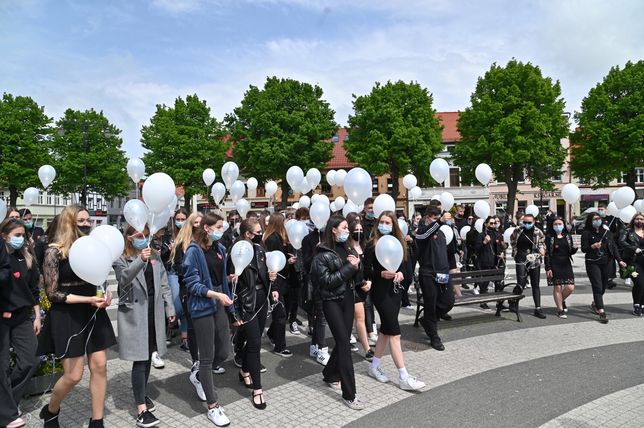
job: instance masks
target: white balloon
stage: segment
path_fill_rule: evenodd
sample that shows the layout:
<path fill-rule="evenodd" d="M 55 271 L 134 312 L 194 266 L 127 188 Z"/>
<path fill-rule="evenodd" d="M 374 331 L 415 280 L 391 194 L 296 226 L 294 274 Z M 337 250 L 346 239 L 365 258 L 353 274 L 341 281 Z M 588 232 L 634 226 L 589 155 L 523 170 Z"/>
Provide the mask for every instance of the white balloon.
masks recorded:
<path fill-rule="evenodd" d="M 132 158 L 128 160 L 127 167 L 127 172 L 129 176 L 133 181 L 133 182 L 138 183 L 142 179 L 145 174 L 145 166 L 142 160 L 138 158 Z"/>
<path fill-rule="evenodd" d="M 249 265 L 252 260 L 254 256 L 254 252 L 253 245 L 246 240 L 240 240 L 234 244 L 231 250 L 230 255 L 235 271 L 235 275 L 241 275 L 244 269 Z"/>
<path fill-rule="evenodd" d="M 235 162 L 229 161 L 222 166 L 221 175 L 222 179 L 226 186 L 226 188 L 230 190 L 232 185 L 237 179 L 239 175 L 239 167 Z"/>
<path fill-rule="evenodd" d="M 2 222 L 6 216 L 7 212 L 7 206 L 6 202 L 2 199 L 0 199 L 0 222 Z"/>
<path fill-rule="evenodd" d="M 309 233 L 309 229 L 304 221 L 298 221 L 291 226 L 287 232 L 290 244 L 297 250 L 302 247 L 302 241 L 307 234 Z M 328 208 L 325 208 L 327 211 L 328 213 Z"/>
<path fill-rule="evenodd" d="M 509 228 L 505 230 L 503 236 L 504 240 L 505 241 L 503 242 L 510 243 L 510 240 L 511 236 L 515 229 L 515 227 L 509 227 Z"/>
<path fill-rule="evenodd" d="M 412 188 L 416 187 L 417 183 L 417 178 L 412 174 L 408 174 L 403 177 L 403 186 L 408 190 L 412 189 Z"/>
<path fill-rule="evenodd" d="M 89 236 L 99 240 L 101 242 L 109 249 L 112 261 L 114 262 L 123 254 L 124 248 L 124 238 L 123 236 L 116 227 L 109 225 L 100 225 L 91 231 Z"/>
<path fill-rule="evenodd" d="M 250 190 L 255 190 L 258 186 L 258 181 L 256 178 L 252 177 L 250 177 L 247 181 L 246 185 L 249 191 Z"/>
<path fill-rule="evenodd" d="M 440 194 L 436 194 L 432 196 L 431 199 L 431 200 L 435 200 L 440 201 Z"/>
<path fill-rule="evenodd" d="M 608 214 L 612 216 L 618 216 L 620 211 L 617 207 L 615 203 L 616 202 L 610 202 L 607 207 Z"/>
<path fill-rule="evenodd" d="M 233 202 L 234 203 L 236 203 L 239 199 L 243 198 L 245 191 L 245 185 L 240 180 L 236 180 L 232 185 L 229 190 L 230 195 Z"/>
<path fill-rule="evenodd" d="M 90 236 L 83 236 L 74 241 L 69 251 L 69 260 L 70 266 L 75 274 L 84 281 L 96 285 L 100 285 L 104 284 L 108 277 L 112 267 L 112 259 L 110 249 L 98 239 Z"/>
<path fill-rule="evenodd" d="M 478 231 L 480 234 L 483 230 L 483 227 L 484 219 L 480 218 L 478 219 L 477 219 L 474 226 L 477 232 Z"/>
<path fill-rule="evenodd" d="M 644 212 L 644 199 L 639 199 L 634 202 L 633 205 L 638 212 Z M 0 214 L 0 218 L 2 218 L 2 217 Z"/>
<path fill-rule="evenodd" d="M 330 200 L 327 196 L 323 194 L 319 194 L 315 201 L 311 201 L 314 202 L 322 202 L 328 207 L 330 204 Z"/>
<path fill-rule="evenodd" d="M 440 226 L 439 230 L 442 231 L 446 239 L 446 244 L 450 244 L 451 242 L 454 238 L 454 233 L 452 227 L 448 225 L 444 225 Z"/>
<path fill-rule="evenodd" d="M 364 201 L 372 195 L 372 181 L 371 177 L 367 171 L 361 168 L 352 168 L 346 175 L 343 180 L 344 190 L 348 198 L 356 204 L 359 205 L 364 203 Z"/>
<path fill-rule="evenodd" d="M 574 204 L 579 200 L 580 196 L 580 190 L 576 185 L 572 183 L 568 183 L 562 188 L 561 195 L 564 200 L 569 204 Z"/>
<path fill-rule="evenodd" d="M 141 201 L 137 199 L 133 199 L 128 201 L 125 205 L 123 209 L 123 214 L 128 224 L 135 228 L 139 232 L 143 232 L 148 219 L 148 207 Z"/>
<path fill-rule="evenodd" d="M 331 212 L 333 213 L 339 210 L 337 208 L 335 202 L 332 202 L 329 207 Z"/>
<path fill-rule="evenodd" d="M 162 212 L 158 213 L 150 211 L 148 215 L 147 223 L 150 231 L 150 234 L 153 235 L 163 228 L 167 226 L 168 219 L 172 214 L 167 206 Z"/>
<path fill-rule="evenodd" d="M 307 171 L 306 176 L 307 181 L 312 189 L 315 189 L 319 184 L 321 180 L 321 175 L 320 171 L 316 168 L 312 168 Z"/>
<path fill-rule="evenodd" d="M 307 208 L 311 205 L 311 198 L 305 195 L 304 195 L 299 198 L 300 207 Z"/>
<path fill-rule="evenodd" d="M 454 203 L 454 197 L 451 193 L 446 191 L 441 193 L 440 198 L 442 208 L 444 211 L 448 211 L 453 207 Z"/>
<path fill-rule="evenodd" d="M 266 264 L 269 272 L 280 272 L 285 267 L 286 263 L 286 257 L 283 252 L 279 250 L 272 251 L 266 252 Z"/>
<path fill-rule="evenodd" d="M 373 206 L 374 213 L 375 217 L 379 217 L 382 212 L 387 211 L 391 211 L 395 213 L 396 206 L 394 199 L 390 195 L 386 194 L 381 194 L 375 198 Z"/>
<path fill-rule="evenodd" d="M 319 200 L 320 194 L 315 194 L 315 193 L 310 197 L 311 203 L 314 203 L 318 198 Z"/>
<path fill-rule="evenodd" d="M 476 167 L 475 171 L 475 175 L 478 181 L 484 186 L 485 186 L 491 181 L 493 173 L 489 165 L 485 163 L 481 163 Z"/>
<path fill-rule="evenodd" d="M 610 194 L 609 199 L 609 201 L 612 201 L 610 202 L 614 201 L 614 198 L 616 191 L 612 191 Z"/>
<path fill-rule="evenodd" d="M 628 205 L 620 210 L 619 214 L 618 214 L 620 219 L 625 223 L 629 223 L 635 215 L 636 213 L 637 215 L 637 210 L 632 205 Z"/>
<path fill-rule="evenodd" d="M 292 218 L 287 221 L 286 220 L 285 226 L 286 231 L 287 229 L 287 233 L 291 226 L 292 226 L 298 221 L 293 218 Z"/>
<path fill-rule="evenodd" d="M 430 167 L 430 174 L 434 180 L 438 182 L 439 184 L 445 181 L 449 175 L 449 166 L 446 160 L 442 158 L 436 158 L 431 162 Z"/>
<path fill-rule="evenodd" d="M 204 170 L 202 174 L 202 178 L 206 186 L 211 186 L 214 181 L 216 177 L 216 174 L 214 170 L 210 168 L 208 168 Z"/>
<path fill-rule="evenodd" d="M 173 214 L 175 211 L 178 203 L 178 199 L 176 195 L 176 193 L 173 197 L 172 201 L 168 204 L 168 208 Z"/>
<path fill-rule="evenodd" d="M 242 198 L 242 199 L 237 200 L 235 203 L 235 207 L 241 218 L 245 220 L 246 216 L 250 209 L 250 204 L 247 200 Z"/>
<path fill-rule="evenodd" d="M 39 191 L 37 188 L 33 187 L 28 187 L 23 193 L 23 201 L 25 206 L 30 206 L 36 203 L 37 203 L 39 195 Z"/>
<path fill-rule="evenodd" d="M 462 227 L 459 233 L 462 240 L 466 240 L 466 236 L 469 231 L 471 230 L 471 226 L 467 225 L 466 225 Z"/>
<path fill-rule="evenodd" d="M 416 186 L 411 189 L 410 190 L 408 195 L 410 199 L 415 200 L 421 197 L 422 193 L 422 189 L 418 186 Z"/>
<path fill-rule="evenodd" d="M 479 200 L 480 201 L 476 201 L 474 207 L 474 211 L 477 217 L 481 219 L 485 219 L 489 216 L 490 212 L 490 206 L 487 201 Z"/>
<path fill-rule="evenodd" d="M 375 249 L 376 257 L 378 261 L 387 271 L 396 272 L 398 271 L 403 260 L 403 247 L 399 240 L 393 236 L 389 235 L 385 235 L 378 239 Z"/>
<path fill-rule="evenodd" d="M 223 221 L 223 228 L 225 233 L 230 227 L 230 223 L 228 221 L 224 220 Z"/>
<path fill-rule="evenodd" d="M 38 172 L 38 176 L 42 184 L 44 189 L 47 189 L 54 180 L 56 176 L 56 172 L 54 168 L 50 165 L 44 165 L 39 168 Z"/>
<path fill-rule="evenodd" d="M 216 203 L 218 206 L 224 197 L 226 192 L 226 188 L 223 183 L 218 182 L 213 185 L 211 190 L 211 194 L 215 203 Z"/>
<path fill-rule="evenodd" d="M 292 207 L 295 211 L 296 210 L 300 208 L 300 206 L 299 202 L 297 202 L 293 204 Z"/>
<path fill-rule="evenodd" d="M 319 229 L 325 226 L 330 217 L 329 205 L 324 203 L 321 199 L 314 202 L 309 211 L 309 215 L 315 226 Z"/>
<path fill-rule="evenodd" d="M 407 235 L 409 231 L 409 227 L 408 223 L 404 220 L 399 218 L 398 221 L 399 228 L 401 229 L 401 232 L 403 236 L 406 236 Z"/>
<path fill-rule="evenodd" d="M 633 189 L 627 186 L 622 187 L 615 191 L 614 201 L 618 209 L 622 209 L 632 204 L 636 197 L 635 193 Z"/>
<path fill-rule="evenodd" d="M 295 191 L 295 189 L 299 187 L 301 183 L 304 178 L 304 174 L 302 170 L 299 166 L 291 166 L 287 171 L 286 176 L 287 182 L 291 188 Z"/>
<path fill-rule="evenodd" d="M 265 186 L 265 190 L 266 196 L 270 198 L 271 197 L 277 192 L 278 186 L 276 182 L 272 180 L 270 180 L 266 182 Z"/>
<path fill-rule="evenodd" d="M 334 182 L 336 186 L 343 187 L 347 175 L 347 171 L 343 169 L 340 169 L 336 171 L 334 178 Z"/>
<path fill-rule="evenodd" d="M 539 208 L 535 205 L 532 204 L 527 206 L 525 211 L 527 215 L 528 214 L 535 216 L 535 217 L 538 216 L 539 212 Z"/>
<path fill-rule="evenodd" d="M 335 170 L 329 170 L 326 174 L 326 179 L 328 184 L 331 186 L 335 185 L 334 177 L 336 172 Z"/>
<path fill-rule="evenodd" d="M 358 213 L 361 211 L 360 207 L 356 204 L 350 199 L 349 199 L 343 208 L 342 213 L 345 217 L 350 213 Z"/>
<path fill-rule="evenodd" d="M 294 191 L 299 192 L 303 194 L 308 193 L 312 188 L 312 187 L 306 178 L 307 177 L 304 177 L 301 182 L 299 186 L 295 189 L 293 189 Z"/>
<path fill-rule="evenodd" d="M 335 201 L 334 201 L 336 209 L 338 210 L 342 210 L 344 207 L 346 203 L 345 199 L 341 196 L 337 196 L 339 197 L 336 197 Z"/>
<path fill-rule="evenodd" d="M 154 173 L 146 179 L 143 185 L 142 194 L 145 203 L 152 212 L 161 212 L 169 205 L 176 193 L 175 183 L 170 176 L 164 173 Z"/>

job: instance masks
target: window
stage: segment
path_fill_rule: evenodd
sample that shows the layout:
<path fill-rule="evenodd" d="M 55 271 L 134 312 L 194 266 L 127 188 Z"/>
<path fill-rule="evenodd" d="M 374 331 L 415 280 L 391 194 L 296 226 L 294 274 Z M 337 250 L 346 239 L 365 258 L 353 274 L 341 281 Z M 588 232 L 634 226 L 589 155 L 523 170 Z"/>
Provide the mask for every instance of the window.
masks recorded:
<path fill-rule="evenodd" d="M 457 168 L 450 168 L 449 178 L 450 186 L 451 187 L 460 187 L 461 184 L 460 179 L 460 168 L 456 167 Z"/>
<path fill-rule="evenodd" d="M 46 204 L 48 205 L 52 205 L 53 201 L 52 203 L 52 195 L 48 193 L 46 199 Z"/>
<path fill-rule="evenodd" d="M 320 184 L 321 188 L 322 194 L 331 195 L 332 193 L 332 189 L 330 185 L 325 181 Z"/>
<path fill-rule="evenodd" d="M 390 177 L 388 178 L 387 179 L 387 187 L 388 193 L 393 187 L 393 181 L 391 177 Z"/>
<path fill-rule="evenodd" d="M 378 179 L 379 178 L 375 177 L 373 178 L 372 179 L 372 193 L 374 193 L 378 194 L 379 192 L 379 186 Z"/>
<path fill-rule="evenodd" d="M 635 168 L 635 176 L 636 174 L 635 180 L 638 184 L 644 182 L 644 168 Z M 628 173 L 622 172 L 620 176 L 620 183 L 626 183 L 627 178 L 627 174 Z"/>

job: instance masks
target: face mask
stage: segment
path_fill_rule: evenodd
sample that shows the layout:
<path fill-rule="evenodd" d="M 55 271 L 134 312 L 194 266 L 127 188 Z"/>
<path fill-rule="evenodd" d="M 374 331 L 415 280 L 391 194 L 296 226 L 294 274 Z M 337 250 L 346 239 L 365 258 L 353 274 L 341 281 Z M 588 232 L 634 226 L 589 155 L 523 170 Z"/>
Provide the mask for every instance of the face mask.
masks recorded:
<path fill-rule="evenodd" d="M 15 250 L 17 250 L 23 247 L 24 243 L 24 237 L 22 237 L 14 236 L 10 238 L 9 245 Z"/>
<path fill-rule="evenodd" d="M 391 233 L 392 231 L 392 227 L 388 225 L 380 224 L 379 223 L 378 228 L 379 232 L 384 235 L 387 235 Z"/>
<path fill-rule="evenodd" d="M 531 223 L 523 223 L 523 227 L 527 230 L 531 230 L 533 228 L 533 224 Z"/>
<path fill-rule="evenodd" d="M 369 219 L 373 219 L 375 218 L 375 214 L 373 212 L 370 212 L 366 213 L 366 218 Z"/>
<path fill-rule="evenodd" d="M 181 229 L 185 222 L 183 221 L 175 221 L 175 226 L 179 229 Z"/>
<path fill-rule="evenodd" d="M 254 235 L 252 239 L 252 242 L 256 244 L 261 244 L 262 240 L 262 235 Z"/>
<path fill-rule="evenodd" d="M 453 220 L 448 220 L 444 223 L 451 226 L 454 223 Z"/>
<path fill-rule="evenodd" d="M 500 228 L 500 224 L 495 224 L 494 227 L 495 229 L 499 229 Z"/>
<path fill-rule="evenodd" d="M 553 226 L 553 230 L 557 233 L 561 233 L 562 232 L 564 228 L 563 225 L 556 225 L 558 226 Z"/>
<path fill-rule="evenodd" d="M 31 229 L 33 226 L 33 221 L 31 220 L 27 221 L 25 221 L 24 224 L 27 229 Z"/>
<path fill-rule="evenodd" d="M 337 242 L 343 243 L 347 241 L 349 236 L 349 233 L 347 232 L 343 232 L 345 233 L 341 233 L 338 237 L 337 235 Z"/>
<path fill-rule="evenodd" d="M 144 249 L 144 248 L 148 247 L 149 242 L 149 238 L 145 238 L 139 239 L 138 238 L 133 240 L 133 245 L 135 249 L 140 250 Z"/>
<path fill-rule="evenodd" d="M 324 226 L 320 228 L 319 230 L 322 234 L 325 230 L 325 226 Z"/>
<path fill-rule="evenodd" d="M 362 236 L 362 232 L 361 231 L 357 231 L 352 233 L 353 240 L 360 242 L 359 241 L 361 240 Z"/>
<path fill-rule="evenodd" d="M 592 223 L 593 227 L 598 228 L 600 228 L 602 226 L 603 222 L 600 220 L 593 220 Z"/>
<path fill-rule="evenodd" d="M 214 231 L 210 233 L 209 234 L 209 238 L 214 241 L 216 241 L 220 240 L 223 235 L 223 231 Z"/>
<path fill-rule="evenodd" d="M 79 230 L 85 235 L 89 235 L 91 231 L 91 226 L 79 226 Z"/>
<path fill-rule="evenodd" d="M 644 226 L 644 222 L 642 221 L 638 221 L 634 222 L 635 227 L 639 228 L 643 228 Z"/>
<path fill-rule="evenodd" d="M 606 211 L 599 211 L 598 213 L 600 217 L 604 218 L 606 215 L 607 214 Z"/>

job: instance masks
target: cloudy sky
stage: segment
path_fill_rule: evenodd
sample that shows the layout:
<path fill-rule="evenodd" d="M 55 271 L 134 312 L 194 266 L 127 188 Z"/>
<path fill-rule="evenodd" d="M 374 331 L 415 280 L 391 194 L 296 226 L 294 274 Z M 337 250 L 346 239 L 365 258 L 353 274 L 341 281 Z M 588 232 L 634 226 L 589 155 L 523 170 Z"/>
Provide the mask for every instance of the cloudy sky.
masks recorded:
<path fill-rule="evenodd" d="M 293 78 L 320 85 L 336 113 L 336 121 L 344 126 L 351 111 L 352 94 L 367 94 L 375 81 L 416 80 L 432 91 L 437 111 L 464 110 L 477 80 L 494 62 L 504 64 L 513 57 L 539 65 L 544 74 L 560 80 L 568 111 L 577 111 L 583 97 L 613 66 L 644 58 L 644 3 L 640 0 L 607 1 L 587 0 L 497 1 L 469 0 L 434 1 L 406 0 L 83 0 L 0 0 L 0 91 L 32 97 L 56 118 L 67 108 L 102 110 L 114 124 L 123 130 L 124 147 L 132 157 L 143 153 L 139 142 L 141 126 L 148 123 L 157 103 L 171 104 L 176 97 L 194 93 L 207 100 L 218 120 L 239 104 L 248 85 L 262 85 L 267 75 Z"/>

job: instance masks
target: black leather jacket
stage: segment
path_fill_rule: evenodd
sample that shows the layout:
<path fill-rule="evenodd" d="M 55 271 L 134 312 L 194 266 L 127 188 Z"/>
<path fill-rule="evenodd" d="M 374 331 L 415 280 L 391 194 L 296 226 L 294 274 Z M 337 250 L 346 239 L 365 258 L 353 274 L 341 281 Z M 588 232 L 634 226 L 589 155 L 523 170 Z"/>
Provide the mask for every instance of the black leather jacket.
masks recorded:
<path fill-rule="evenodd" d="M 644 263 L 644 252 L 640 252 L 636 258 L 636 251 L 639 247 L 639 237 L 635 231 L 631 228 L 627 228 L 622 231 L 619 237 L 618 244 L 623 259 L 629 263 L 639 262 L 640 263 Z"/>
<path fill-rule="evenodd" d="M 257 293 L 257 286 L 264 289 L 266 294 L 276 290 L 276 285 L 270 282 L 268 275 L 268 270 L 266 264 L 266 257 L 264 249 L 259 245 L 253 244 L 255 256 L 239 277 L 236 285 L 230 287 L 236 296 L 234 303 L 236 311 L 235 311 L 234 319 L 246 321 L 253 317 L 255 312 Z M 232 262 L 229 258 L 231 272 L 233 271 Z"/>
<path fill-rule="evenodd" d="M 359 272 L 359 268 L 355 267 L 345 260 L 342 260 L 336 251 L 321 244 L 317 247 L 319 251 L 312 261 L 311 272 L 311 281 L 319 290 L 322 301 L 342 299 L 348 288 L 353 289 L 355 286 L 355 277 Z"/>

